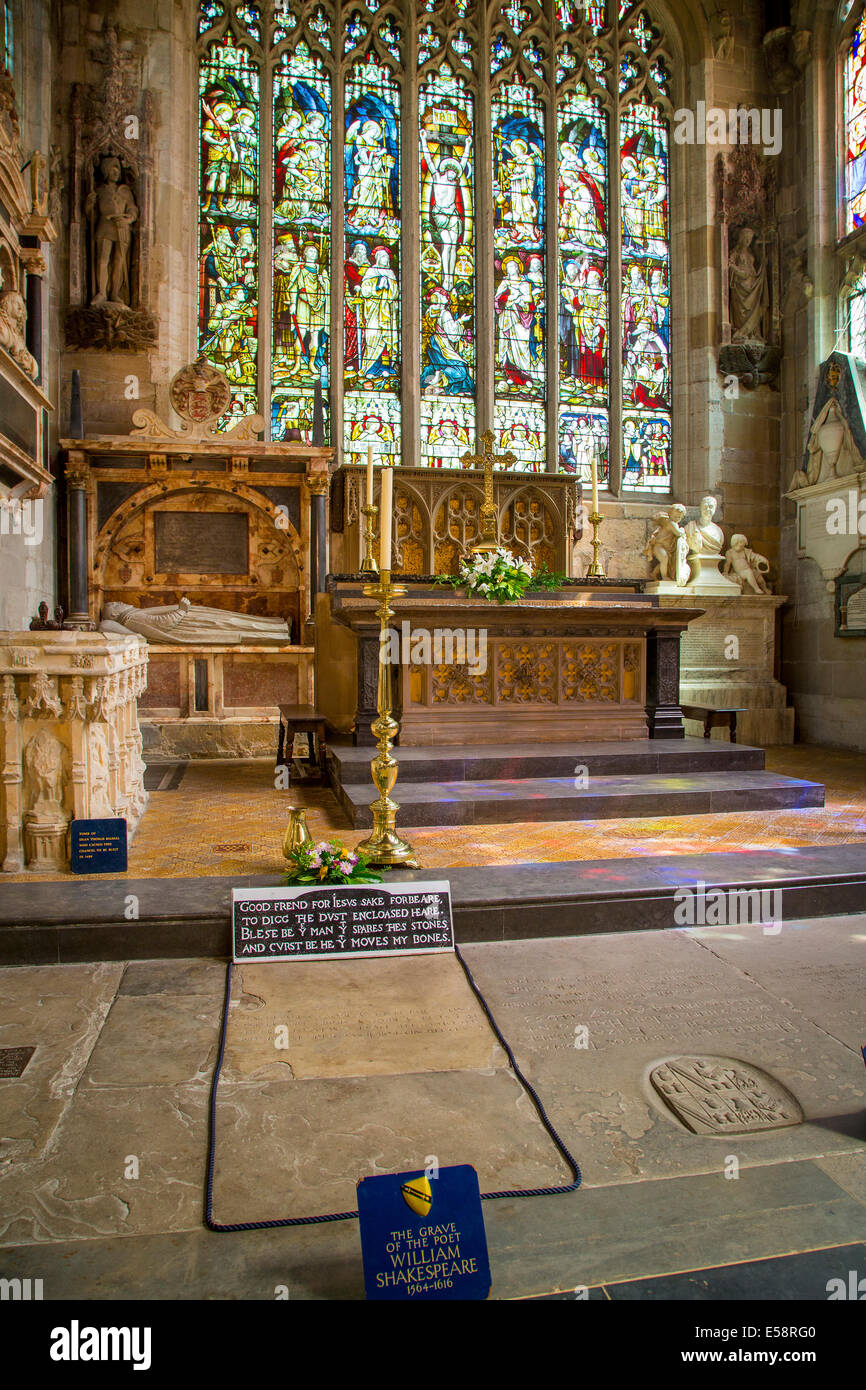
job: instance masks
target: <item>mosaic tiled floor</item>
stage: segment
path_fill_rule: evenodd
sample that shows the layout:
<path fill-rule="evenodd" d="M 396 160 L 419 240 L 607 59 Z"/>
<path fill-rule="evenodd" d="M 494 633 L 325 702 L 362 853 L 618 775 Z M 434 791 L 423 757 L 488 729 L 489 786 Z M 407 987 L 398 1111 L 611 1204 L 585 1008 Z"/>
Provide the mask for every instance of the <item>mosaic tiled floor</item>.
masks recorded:
<path fill-rule="evenodd" d="M 776 747 L 767 751 L 767 769 L 795 777 L 825 782 L 827 791 L 825 808 L 604 821 L 527 823 L 413 830 L 410 837 L 425 868 L 438 868 L 671 854 L 778 849 L 866 842 L 866 756 L 821 748 Z M 170 768 L 160 780 L 166 790 L 151 790 L 148 807 L 129 849 L 129 877 L 175 877 L 272 873 L 282 868 L 281 845 L 290 804 L 308 807 L 307 823 L 314 838 L 338 836 L 347 845 L 355 845 L 367 832 L 352 830 L 330 790 L 292 788 L 291 793 L 274 789 L 272 762 L 262 759 L 243 762 L 218 761 L 190 763 L 179 780 Z M 72 876 L 27 874 L 11 876 L 5 881 L 29 881 Z"/>

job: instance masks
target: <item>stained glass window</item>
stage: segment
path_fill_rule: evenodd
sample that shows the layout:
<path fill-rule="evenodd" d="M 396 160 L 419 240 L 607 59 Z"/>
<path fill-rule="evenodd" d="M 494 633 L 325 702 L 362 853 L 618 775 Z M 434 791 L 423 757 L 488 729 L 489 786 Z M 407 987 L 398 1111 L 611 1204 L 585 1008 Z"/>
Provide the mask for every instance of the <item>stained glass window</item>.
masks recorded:
<path fill-rule="evenodd" d="M 866 360 L 866 269 L 860 273 L 855 281 L 846 302 L 848 338 L 848 351 L 861 360 Z"/>
<path fill-rule="evenodd" d="M 421 462 L 437 466 L 455 466 L 461 454 L 474 446 L 475 390 L 475 218 L 473 101 L 464 81 L 444 63 L 421 87 L 419 99 L 421 338 Z"/>
<path fill-rule="evenodd" d="M 658 20 L 642 4 L 605 0 L 497 0 L 483 20 L 477 0 L 315 0 L 200 0 L 197 23 L 200 69 L 200 346 L 233 384 L 233 417 L 259 410 L 271 438 L 311 440 L 317 397 L 338 462 L 364 463 L 369 446 L 381 462 L 456 469 L 487 427 L 494 430 L 496 453 L 514 453 L 518 471 L 565 470 L 588 482 L 594 462 L 602 485 L 656 494 L 670 491 L 672 431 L 668 128 L 676 72 Z M 853 228 L 866 201 L 866 104 L 861 96 L 863 25 L 846 47 L 848 195 Z M 863 294 L 851 297 L 852 333 L 862 345 Z"/>
<path fill-rule="evenodd" d="M 250 47 L 230 31 L 210 46 L 200 68 L 200 262 L 199 349 L 226 374 L 232 387 L 231 418 L 238 418 L 257 410 L 259 145 L 259 69 Z"/>
<path fill-rule="evenodd" d="M 546 355 L 545 350 L 545 194 L 544 113 L 539 97 L 528 83 L 518 78 L 498 89 L 492 105 L 494 287 L 495 337 L 495 387 L 494 430 L 497 452 L 512 452 L 517 459 L 517 469 L 535 471 L 545 468 Z"/>
<path fill-rule="evenodd" d="M 3 65 L 6 71 L 11 75 L 14 69 L 14 14 L 12 0 L 4 0 L 3 7 Z"/>
<path fill-rule="evenodd" d="M 370 58 L 352 68 L 345 87 L 344 183 L 345 206 L 344 396 L 344 460 L 353 463 L 364 462 L 370 445 L 378 462 L 398 462 L 401 454 L 401 338 L 400 261 L 401 206 L 400 189 L 400 90 L 389 69 Z"/>
<path fill-rule="evenodd" d="M 559 460 L 561 468 L 588 476 L 594 454 L 601 480 L 608 480 L 608 305 L 607 126 L 603 112 L 582 84 L 560 101 L 558 115 L 558 235 L 560 262 L 559 287 Z"/>
<path fill-rule="evenodd" d="M 667 492 L 670 487 L 670 414 L 671 402 L 667 128 L 656 107 L 643 100 L 629 106 L 621 123 L 621 149 L 622 323 L 623 484 L 628 487 Z"/>
<path fill-rule="evenodd" d="M 845 233 L 850 232 L 863 225 L 866 218 L 866 14 L 863 15 L 854 31 L 848 50 L 845 68 L 845 186 L 846 210 Z"/>
<path fill-rule="evenodd" d="M 318 381 L 326 398 L 329 379 L 330 304 L 330 130 L 331 97 L 329 77 L 304 41 L 298 42 L 291 53 L 282 53 L 273 78 L 274 176 L 273 197 L 273 335 L 271 381 L 272 437 L 311 440 L 315 386 Z"/>

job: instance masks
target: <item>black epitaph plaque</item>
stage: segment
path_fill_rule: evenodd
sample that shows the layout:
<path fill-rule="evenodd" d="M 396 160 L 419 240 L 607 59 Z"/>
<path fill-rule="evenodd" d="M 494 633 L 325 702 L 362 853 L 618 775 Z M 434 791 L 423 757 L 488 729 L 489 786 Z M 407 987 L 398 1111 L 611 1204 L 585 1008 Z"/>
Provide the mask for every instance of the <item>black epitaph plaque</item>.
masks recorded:
<path fill-rule="evenodd" d="M 221 574 L 247 575 L 249 568 L 248 518 L 245 513 L 155 512 L 154 518 L 155 568 L 158 573 Z"/>
<path fill-rule="evenodd" d="M 24 1046 L 22 1047 L 0 1048 L 0 1078 L 8 1079 L 20 1077 L 36 1050 L 35 1046 Z"/>
<path fill-rule="evenodd" d="M 237 962 L 298 959 L 315 960 L 448 951 L 454 949 L 449 883 L 445 881 L 419 883 L 346 886 L 331 885 L 256 889 L 233 889 L 233 960 Z"/>
<path fill-rule="evenodd" d="M 70 829 L 70 865 L 72 872 L 80 874 L 114 872 L 125 872 L 127 868 L 127 821 L 123 818 L 108 818 L 104 819 L 81 819 L 72 821 Z"/>

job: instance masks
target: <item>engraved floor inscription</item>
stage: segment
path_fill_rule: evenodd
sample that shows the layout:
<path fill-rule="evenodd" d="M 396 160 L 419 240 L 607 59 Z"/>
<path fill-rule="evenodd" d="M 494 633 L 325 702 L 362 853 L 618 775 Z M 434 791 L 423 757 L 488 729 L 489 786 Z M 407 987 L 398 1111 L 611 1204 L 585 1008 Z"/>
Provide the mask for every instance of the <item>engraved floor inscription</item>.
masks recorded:
<path fill-rule="evenodd" d="M 316 962 L 277 962 L 265 965 L 245 965 L 236 967 L 223 1074 L 227 1082 L 283 1076 L 298 1079 L 384 1075 L 486 1068 L 508 1064 L 454 956 L 443 954 L 423 957 Z"/>

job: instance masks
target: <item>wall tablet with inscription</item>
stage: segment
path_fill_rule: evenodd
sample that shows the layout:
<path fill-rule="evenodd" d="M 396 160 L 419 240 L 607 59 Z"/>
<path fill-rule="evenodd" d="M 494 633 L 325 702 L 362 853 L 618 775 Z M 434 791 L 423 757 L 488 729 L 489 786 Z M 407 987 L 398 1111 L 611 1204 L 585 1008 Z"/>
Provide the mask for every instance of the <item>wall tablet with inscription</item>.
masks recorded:
<path fill-rule="evenodd" d="M 249 567 L 248 515 L 240 512 L 211 512 L 206 515 L 189 512 L 155 512 L 153 516 L 155 565 L 157 573 L 218 574 L 248 575 Z"/>
<path fill-rule="evenodd" d="M 451 951 L 454 945 L 449 882 L 437 881 L 424 883 L 345 886 L 333 885 L 232 890 L 234 962 L 300 959 L 313 960 Z"/>

